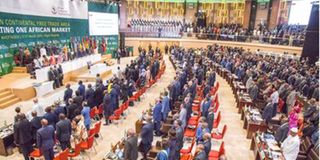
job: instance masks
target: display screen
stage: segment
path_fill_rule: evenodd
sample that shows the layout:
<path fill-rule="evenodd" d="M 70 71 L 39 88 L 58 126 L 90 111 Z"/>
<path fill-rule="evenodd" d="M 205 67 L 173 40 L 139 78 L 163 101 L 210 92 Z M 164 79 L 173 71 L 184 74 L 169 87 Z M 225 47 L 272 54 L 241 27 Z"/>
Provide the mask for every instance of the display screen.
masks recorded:
<path fill-rule="evenodd" d="M 308 24 L 311 11 L 312 6 L 311 2 L 314 0 L 293 0 L 292 3 L 290 11 L 289 20 L 289 24 L 293 24 L 306 25 Z"/>
<path fill-rule="evenodd" d="M 119 31 L 119 27 L 118 14 L 107 13 L 95 12 L 89 12 L 89 33 L 91 36 L 106 35 L 118 35 Z"/>

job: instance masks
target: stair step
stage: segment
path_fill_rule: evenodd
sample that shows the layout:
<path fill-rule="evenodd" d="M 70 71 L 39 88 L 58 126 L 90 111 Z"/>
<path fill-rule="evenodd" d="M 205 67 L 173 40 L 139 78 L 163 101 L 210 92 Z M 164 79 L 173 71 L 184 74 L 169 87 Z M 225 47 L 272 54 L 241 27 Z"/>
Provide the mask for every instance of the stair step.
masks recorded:
<path fill-rule="evenodd" d="M 2 89 L 0 89 L 0 94 L 1 92 L 10 91 L 10 89 L 6 88 Z"/>
<path fill-rule="evenodd" d="M 14 98 L 4 103 L 2 103 L 0 104 L 0 108 L 3 109 L 16 103 L 20 101 L 20 98 Z"/>
<path fill-rule="evenodd" d="M 10 95 L 13 93 L 11 91 L 7 90 L 8 91 L 4 91 L 0 92 L 0 99 Z"/>
<path fill-rule="evenodd" d="M 12 70 L 12 73 L 28 73 L 26 71 L 20 70 Z"/>
<path fill-rule="evenodd" d="M 2 98 L 0 98 L 0 104 L 4 103 L 12 99 L 17 98 L 15 95 L 11 94 Z"/>

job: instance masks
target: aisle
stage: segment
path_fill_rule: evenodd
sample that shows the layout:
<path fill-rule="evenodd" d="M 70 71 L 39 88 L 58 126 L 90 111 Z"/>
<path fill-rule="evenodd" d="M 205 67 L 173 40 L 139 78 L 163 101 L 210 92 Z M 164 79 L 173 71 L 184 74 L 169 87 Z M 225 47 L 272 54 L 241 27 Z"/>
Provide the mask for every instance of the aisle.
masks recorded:
<path fill-rule="evenodd" d="M 240 114 L 237 113 L 236 102 L 235 98 L 229 85 L 226 80 L 225 80 L 216 73 L 217 80 L 220 84 L 220 87 L 218 91 L 220 106 L 219 110 L 221 111 L 221 121 L 219 127 L 221 131 L 225 123 L 227 126 L 227 130 L 223 140 L 225 143 L 225 147 L 226 155 L 228 160 L 253 160 L 254 158 L 253 152 L 250 150 L 250 146 L 251 140 L 246 139 L 246 130 L 242 129 L 243 123 L 240 119 Z"/>
<path fill-rule="evenodd" d="M 169 60 L 168 56 L 163 57 L 165 58 L 166 68 L 164 73 L 161 77 L 160 80 L 149 89 L 146 91 L 145 95 L 138 104 L 136 101 L 134 107 L 130 107 L 129 110 L 129 114 L 126 119 L 125 119 L 119 124 L 118 125 L 112 124 L 108 126 L 102 126 L 101 131 L 103 138 L 103 140 L 99 140 L 97 145 L 96 148 L 99 154 L 95 154 L 93 151 L 91 154 L 91 159 L 98 160 L 102 159 L 105 154 L 110 150 L 111 146 L 111 144 L 114 144 L 120 140 L 124 135 L 124 131 L 135 127 L 135 123 L 141 116 L 142 111 L 147 110 L 145 109 L 149 108 L 149 103 L 154 104 L 155 100 L 155 99 L 159 97 L 160 92 L 163 92 L 164 90 L 173 80 L 175 72 L 173 67 Z"/>

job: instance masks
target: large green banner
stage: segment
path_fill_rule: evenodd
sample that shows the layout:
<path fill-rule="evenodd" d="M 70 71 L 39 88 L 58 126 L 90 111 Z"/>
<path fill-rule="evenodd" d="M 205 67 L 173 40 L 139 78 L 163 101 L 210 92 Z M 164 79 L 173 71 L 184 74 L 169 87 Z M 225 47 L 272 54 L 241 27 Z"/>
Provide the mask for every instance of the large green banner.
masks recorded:
<path fill-rule="evenodd" d="M 107 5 L 103 4 L 77 0 L 72 1 L 68 0 L 43 0 L 39 1 L 29 0 L 1 0 L 0 5 L 0 75 L 10 73 L 14 65 L 14 55 L 24 50 L 25 47 L 31 48 L 37 45 L 43 44 L 54 45 L 60 47 L 64 45 L 71 46 L 72 40 L 77 39 L 78 44 L 83 39 L 88 40 L 89 34 L 88 11 L 95 11 L 118 14 L 118 7 L 113 5 Z M 102 35 L 100 36 L 89 37 L 101 43 L 105 41 L 105 48 L 101 54 L 112 54 L 118 47 L 118 35 Z"/>

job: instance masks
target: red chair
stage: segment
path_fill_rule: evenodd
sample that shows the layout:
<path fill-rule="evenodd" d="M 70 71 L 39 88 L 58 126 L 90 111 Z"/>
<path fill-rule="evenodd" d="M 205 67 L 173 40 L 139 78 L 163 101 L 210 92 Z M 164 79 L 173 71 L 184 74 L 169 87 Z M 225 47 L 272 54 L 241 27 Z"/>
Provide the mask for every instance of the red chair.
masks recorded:
<path fill-rule="evenodd" d="M 180 152 L 182 154 L 190 154 L 194 145 L 195 142 L 193 138 L 191 145 L 188 149 L 181 149 Z"/>
<path fill-rule="evenodd" d="M 279 98 L 278 103 L 278 110 L 276 111 L 281 112 L 285 103 L 281 98 Z"/>
<path fill-rule="evenodd" d="M 121 116 L 122 112 L 123 114 L 122 108 L 118 108 L 120 109 L 115 110 L 113 115 L 109 117 L 110 122 L 111 121 L 120 120 Z"/>
<path fill-rule="evenodd" d="M 68 156 L 69 150 L 68 148 L 66 149 L 58 154 L 59 155 L 55 157 L 54 160 L 68 160 Z"/>
<path fill-rule="evenodd" d="M 99 135 L 101 138 L 102 140 L 103 138 L 100 132 L 101 126 L 101 121 L 99 121 L 94 125 L 95 127 L 94 126 L 95 131 L 95 135 Z"/>
<path fill-rule="evenodd" d="M 80 146 L 81 150 L 89 150 L 90 149 L 91 151 L 92 147 L 96 153 L 97 153 L 97 152 L 94 146 L 93 147 L 94 139 L 94 135 L 92 135 L 86 140 L 88 141 L 82 142 Z M 90 159 L 91 159 L 89 155 L 87 153 L 87 155 L 89 158 Z"/>
<path fill-rule="evenodd" d="M 209 153 L 208 157 L 217 158 L 219 158 L 220 155 L 224 154 L 224 142 L 222 142 L 220 146 L 219 151 L 211 150 Z"/>
<path fill-rule="evenodd" d="M 223 139 L 223 138 L 225 134 L 227 129 L 227 125 L 224 125 L 223 129 L 221 133 L 221 134 L 212 133 L 211 136 L 211 138 L 218 140 Z"/>
<path fill-rule="evenodd" d="M 81 155 L 81 144 L 83 142 L 81 142 L 77 144 L 76 143 L 74 150 L 74 152 L 70 153 L 69 151 L 68 156 L 68 157 L 72 159 L 73 158 L 80 156 L 81 158 L 82 159 L 83 159 Z"/>
<path fill-rule="evenodd" d="M 217 92 L 218 90 L 220 85 L 219 82 L 217 82 L 215 87 L 216 89 Z"/>
<path fill-rule="evenodd" d="M 217 94 L 214 99 L 214 102 L 217 103 L 219 102 L 218 98 L 218 94 Z"/>
<path fill-rule="evenodd" d="M 29 154 L 29 158 L 38 159 L 40 159 L 42 157 L 42 153 L 41 153 L 40 149 L 35 149 L 34 151 Z"/>
<path fill-rule="evenodd" d="M 195 137 L 196 133 L 196 127 L 195 129 L 191 129 L 187 128 L 184 133 L 184 136 L 187 137 Z"/>
<path fill-rule="evenodd" d="M 93 128 L 88 131 L 88 135 L 90 138 L 91 135 L 95 135 L 95 128 Z"/>
<path fill-rule="evenodd" d="M 216 102 L 215 106 L 213 110 L 214 113 L 216 113 L 219 108 L 219 102 Z"/>
<path fill-rule="evenodd" d="M 193 116 L 189 119 L 188 124 L 189 125 L 197 125 L 198 124 L 199 116 Z"/>
<path fill-rule="evenodd" d="M 90 117 L 91 119 L 95 118 L 96 115 L 98 110 L 97 109 L 96 105 L 95 107 L 93 107 L 90 111 Z"/>
<path fill-rule="evenodd" d="M 216 119 L 215 119 L 213 124 L 213 128 L 217 128 L 218 127 L 221 120 L 221 112 L 220 110 Z"/>
<path fill-rule="evenodd" d="M 97 111 L 96 109 L 97 113 L 96 114 L 98 115 L 102 115 L 104 110 L 103 107 L 103 105 L 101 103 L 98 107 Z"/>

